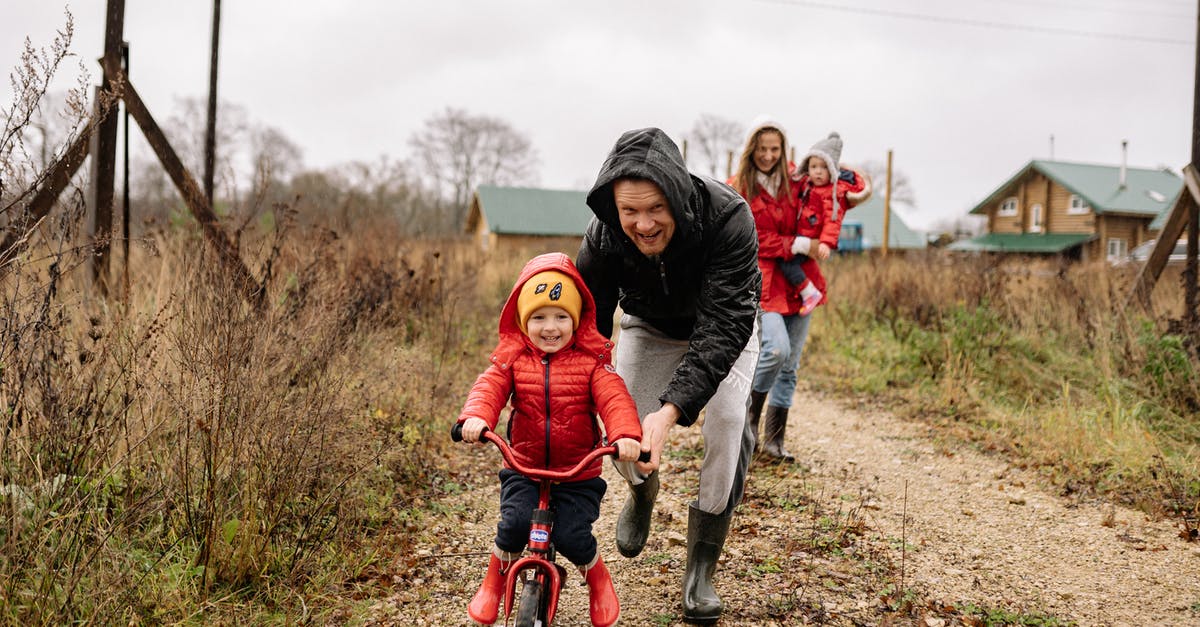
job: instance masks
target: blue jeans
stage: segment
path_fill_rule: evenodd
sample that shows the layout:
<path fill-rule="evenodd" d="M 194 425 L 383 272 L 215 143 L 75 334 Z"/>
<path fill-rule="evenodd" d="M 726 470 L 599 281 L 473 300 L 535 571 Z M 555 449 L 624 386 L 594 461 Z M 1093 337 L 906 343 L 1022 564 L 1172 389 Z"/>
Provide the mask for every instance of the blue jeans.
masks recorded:
<path fill-rule="evenodd" d="M 786 316 L 773 312 L 763 312 L 760 319 L 761 348 L 752 384 L 752 390 L 761 393 L 769 392 L 767 406 L 787 408 L 791 406 L 796 385 L 798 365 L 808 333 L 812 314 L 806 316 L 792 315 Z"/>

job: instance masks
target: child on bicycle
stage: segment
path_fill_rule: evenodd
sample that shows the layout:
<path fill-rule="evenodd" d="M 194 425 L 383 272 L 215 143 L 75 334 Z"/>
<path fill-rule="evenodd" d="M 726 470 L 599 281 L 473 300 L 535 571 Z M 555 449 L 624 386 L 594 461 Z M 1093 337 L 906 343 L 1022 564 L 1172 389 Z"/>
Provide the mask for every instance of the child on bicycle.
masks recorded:
<path fill-rule="evenodd" d="M 522 464 L 556 470 L 569 470 L 603 440 L 595 417 L 598 412 L 608 441 L 617 447 L 620 461 L 636 461 L 640 452 L 641 429 L 635 403 L 610 362 L 612 344 L 597 331 L 595 301 L 568 255 L 553 252 L 532 258 L 522 270 L 504 306 L 499 323 L 499 343 L 491 355 L 491 364 L 473 385 L 458 420 L 465 442 L 478 442 L 484 427 L 495 430 L 503 407 L 512 403 L 506 434 L 515 455 Z M 550 498 L 556 513 L 551 539 L 558 552 L 579 568 L 589 588 L 589 608 L 592 625 L 603 627 L 611 626 L 619 616 L 619 602 L 608 570 L 601 558 L 592 531 L 606 487 L 599 459 L 574 481 L 554 484 Z M 527 543 L 533 511 L 538 502 L 538 484 L 507 467 L 500 470 L 501 503 L 495 543 L 484 580 L 468 606 L 468 613 L 474 621 L 490 626 L 497 618 L 500 599 L 504 596 L 505 570 L 520 556 Z"/>

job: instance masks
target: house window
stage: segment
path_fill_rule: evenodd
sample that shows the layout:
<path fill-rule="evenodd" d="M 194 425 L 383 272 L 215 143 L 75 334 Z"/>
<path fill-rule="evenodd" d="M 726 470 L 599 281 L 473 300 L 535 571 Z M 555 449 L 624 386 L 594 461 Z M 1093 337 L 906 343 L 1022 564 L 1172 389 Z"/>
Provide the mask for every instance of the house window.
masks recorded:
<path fill-rule="evenodd" d="M 1015 197 L 1011 197 L 1004 200 L 1001 204 L 998 213 L 999 216 L 1017 216 L 1017 200 Z"/>
<path fill-rule="evenodd" d="M 1030 217 L 1029 232 L 1036 233 L 1042 232 L 1043 228 L 1043 209 L 1041 204 L 1033 204 L 1030 210 Z"/>
<path fill-rule="evenodd" d="M 1072 194 L 1069 201 L 1068 212 L 1070 214 L 1085 214 L 1089 212 L 1090 208 L 1086 203 L 1082 197 Z"/>
<path fill-rule="evenodd" d="M 1107 261 L 1116 261 L 1122 259 L 1126 256 L 1126 243 L 1124 239 L 1118 238 L 1109 238 L 1107 241 Z"/>

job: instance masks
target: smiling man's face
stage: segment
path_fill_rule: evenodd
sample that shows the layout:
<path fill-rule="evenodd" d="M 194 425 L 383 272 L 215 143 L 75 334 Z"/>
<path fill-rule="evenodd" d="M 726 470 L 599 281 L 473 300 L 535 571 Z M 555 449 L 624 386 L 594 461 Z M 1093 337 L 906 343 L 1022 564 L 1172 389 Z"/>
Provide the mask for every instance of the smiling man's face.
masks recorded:
<path fill-rule="evenodd" d="M 666 248 L 675 230 L 675 220 L 666 198 L 661 189 L 652 181 L 641 179 L 620 179 L 613 183 L 614 200 L 622 229 L 642 253 L 648 257 L 661 254 Z"/>

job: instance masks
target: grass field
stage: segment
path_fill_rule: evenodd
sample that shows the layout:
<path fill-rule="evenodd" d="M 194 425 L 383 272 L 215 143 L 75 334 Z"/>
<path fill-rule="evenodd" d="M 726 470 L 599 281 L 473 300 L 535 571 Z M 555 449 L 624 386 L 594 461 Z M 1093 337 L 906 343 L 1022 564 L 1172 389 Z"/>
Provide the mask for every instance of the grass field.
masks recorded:
<path fill-rule="evenodd" d="M 335 235 L 321 228 L 289 226 L 284 217 L 241 245 L 255 275 L 271 265 L 264 307 L 257 311 L 226 285 L 201 240 L 183 228 L 149 234 L 132 248 L 130 292 L 103 299 L 87 284 L 83 258 L 72 249 L 37 247 L 9 268 L 4 287 L 0 393 L 6 418 L 0 449 L 0 620 L 9 623 L 319 620 L 346 599 L 374 594 L 386 560 L 403 552 L 426 507 L 445 491 L 446 430 L 494 342 L 497 312 L 528 252 L 486 256 L 462 241 L 409 241 L 382 220 Z M 906 259 L 842 258 L 830 263 L 832 304 L 819 311 L 801 368 L 812 385 L 877 402 L 902 415 L 936 424 L 944 437 L 965 438 L 1040 468 L 1067 493 L 1111 493 L 1160 516 L 1193 516 L 1200 489 L 1197 362 L 1194 345 L 1165 331 L 1165 321 L 1119 312 L 1128 278 L 1103 267 L 1013 267 L 932 256 Z M 1155 295 L 1161 312 L 1178 312 L 1179 289 L 1167 280 Z"/>

